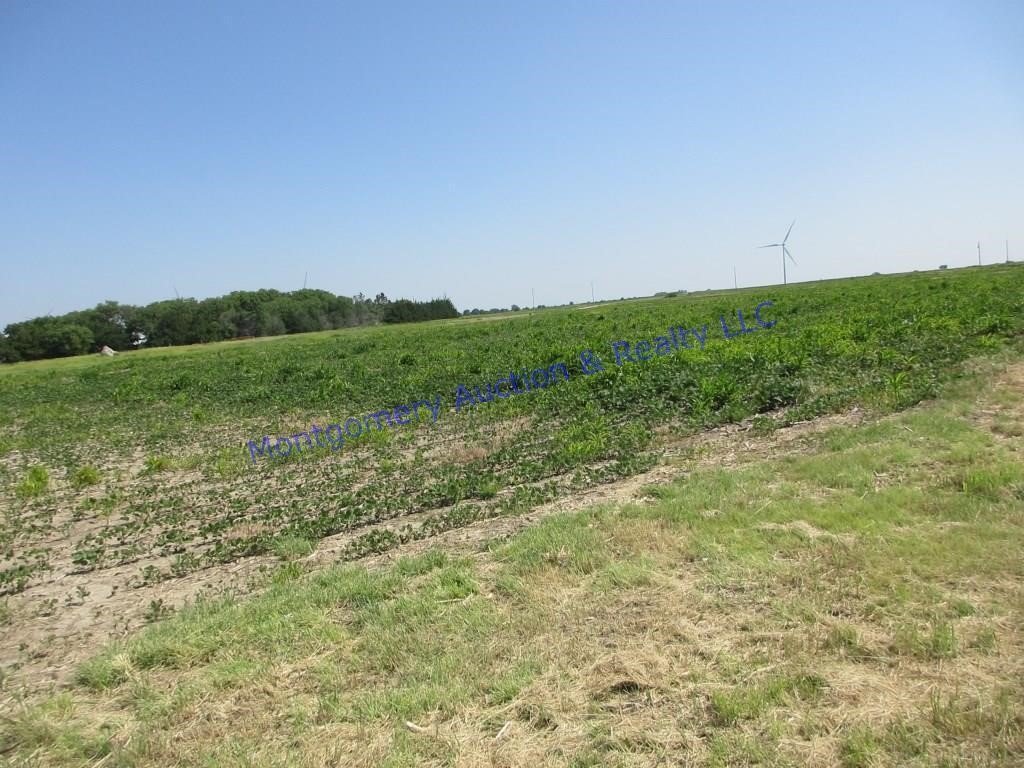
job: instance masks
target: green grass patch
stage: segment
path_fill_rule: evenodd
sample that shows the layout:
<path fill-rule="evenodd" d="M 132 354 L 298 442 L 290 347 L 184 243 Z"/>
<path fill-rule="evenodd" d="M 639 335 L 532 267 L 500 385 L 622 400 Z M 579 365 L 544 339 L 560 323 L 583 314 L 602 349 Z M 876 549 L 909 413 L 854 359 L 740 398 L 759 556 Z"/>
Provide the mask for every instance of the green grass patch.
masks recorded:
<path fill-rule="evenodd" d="M 33 466 L 27 472 L 23 480 L 17 487 L 16 492 L 19 497 L 24 498 L 30 498 L 39 496 L 45 493 L 48 489 L 50 480 L 49 473 L 43 466 Z"/>
<path fill-rule="evenodd" d="M 722 725 L 730 726 L 741 720 L 758 718 L 771 707 L 787 702 L 810 701 L 817 697 L 827 685 L 823 678 L 814 674 L 798 674 L 796 675 L 779 675 L 755 684 L 739 685 L 732 688 L 711 693 L 710 705 L 715 721 Z"/>

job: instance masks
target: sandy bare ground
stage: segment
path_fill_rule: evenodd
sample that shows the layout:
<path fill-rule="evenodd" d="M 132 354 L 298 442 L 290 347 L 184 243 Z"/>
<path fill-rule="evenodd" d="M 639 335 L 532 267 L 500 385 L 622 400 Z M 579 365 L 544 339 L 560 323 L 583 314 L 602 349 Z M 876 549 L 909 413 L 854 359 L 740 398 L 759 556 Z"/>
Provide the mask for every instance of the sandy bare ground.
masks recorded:
<path fill-rule="evenodd" d="M 77 665 L 110 641 L 137 631 L 152 618 L 154 603 L 172 610 L 201 596 L 246 595 L 264 587 L 270 574 L 281 562 L 277 557 L 265 555 L 241 559 L 154 584 L 125 587 L 141 569 L 139 562 L 80 573 L 66 572 L 8 599 L 9 618 L 0 628 L 0 664 L 5 670 L 4 684 L 8 691 L 40 692 L 68 683 Z M 385 553 L 361 561 L 372 567 L 433 547 L 472 552 L 487 540 L 505 537 L 552 514 L 597 505 L 641 501 L 644 487 L 674 481 L 704 466 L 734 466 L 752 458 L 805 450 L 804 437 L 839 425 L 858 424 L 866 414 L 857 410 L 783 428 L 768 436 L 754 435 L 749 422 L 733 424 L 677 440 L 666 429 L 658 437 L 661 460 L 658 466 L 641 474 L 557 499 L 522 515 L 485 520 L 394 548 Z M 314 552 L 299 562 L 309 570 L 336 563 L 349 542 L 375 529 L 415 525 L 429 513 L 402 516 L 391 521 L 322 539 Z M 154 558 L 150 562 L 163 566 L 169 558 Z"/>

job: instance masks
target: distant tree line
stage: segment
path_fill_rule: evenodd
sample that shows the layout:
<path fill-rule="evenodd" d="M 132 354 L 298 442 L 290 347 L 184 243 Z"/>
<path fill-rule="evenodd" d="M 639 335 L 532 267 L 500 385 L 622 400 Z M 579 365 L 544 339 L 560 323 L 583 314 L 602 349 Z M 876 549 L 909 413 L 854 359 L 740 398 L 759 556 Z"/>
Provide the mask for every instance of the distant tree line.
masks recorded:
<path fill-rule="evenodd" d="M 94 352 L 106 346 L 118 351 L 154 346 L 170 346 L 217 341 L 235 338 L 277 335 L 325 330 L 379 323 L 399 323 L 458 317 L 459 313 L 448 298 L 419 302 L 403 299 L 392 302 L 382 292 L 371 300 L 360 294 L 353 297 L 335 295 L 326 291 L 309 289 L 287 292 L 266 289 L 255 291 L 237 291 L 227 295 L 198 301 L 192 298 L 160 301 L 142 307 L 107 301 L 91 309 L 71 312 L 61 316 L 46 316 L 8 325 L 0 337 L 0 362 L 13 362 L 69 356 Z"/>
<path fill-rule="evenodd" d="M 509 312 L 517 312 L 522 311 L 519 305 L 512 304 L 510 308 L 498 308 L 484 309 L 476 308 L 463 310 L 462 316 L 470 316 L 484 314 L 489 314 Z M 547 308 L 547 305 L 539 304 L 533 308 L 538 310 Z M 569 300 L 568 304 L 558 305 L 553 306 L 574 306 L 574 302 Z"/>
<path fill-rule="evenodd" d="M 393 302 L 389 302 L 384 310 L 382 319 L 386 323 L 418 322 L 433 319 L 454 318 L 460 315 L 449 299 L 437 299 L 427 302 L 416 302 L 404 299 L 400 299 Z"/>
<path fill-rule="evenodd" d="M 467 309 L 463 310 L 462 316 L 473 316 L 483 314 L 491 314 L 509 312 L 517 312 L 521 311 L 519 305 L 514 304 L 509 308 L 502 308 L 480 309 L 481 308 Z M 537 309 L 543 308 L 543 305 L 539 305 Z"/>

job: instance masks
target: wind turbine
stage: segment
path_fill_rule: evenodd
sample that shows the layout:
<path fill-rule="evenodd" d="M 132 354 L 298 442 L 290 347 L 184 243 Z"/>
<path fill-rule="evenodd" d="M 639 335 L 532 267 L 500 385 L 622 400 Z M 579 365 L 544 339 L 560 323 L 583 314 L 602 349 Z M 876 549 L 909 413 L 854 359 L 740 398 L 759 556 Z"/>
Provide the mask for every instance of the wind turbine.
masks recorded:
<path fill-rule="evenodd" d="M 784 286 L 787 282 L 786 269 L 786 260 L 787 256 L 795 265 L 797 264 L 789 252 L 786 243 L 794 225 L 795 225 L 795 220 L 794 220 L 781 243 L 770 244 L 758 247 L 761 248 L 780 247 L 782 251 L 782 257 L 784 280 Z"/>

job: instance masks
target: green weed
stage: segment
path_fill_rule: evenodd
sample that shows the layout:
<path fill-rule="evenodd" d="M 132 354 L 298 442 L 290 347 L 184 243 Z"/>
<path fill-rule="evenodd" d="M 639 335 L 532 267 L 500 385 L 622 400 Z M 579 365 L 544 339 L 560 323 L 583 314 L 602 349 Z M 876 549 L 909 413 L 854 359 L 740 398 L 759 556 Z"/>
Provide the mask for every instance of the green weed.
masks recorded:
<path fill-rule="evenodd" d="M 44 467 L 38 466 L 34 466 L 29 469 L 24 480 L 17 486 L 17 494 L 23 498 L 29 498 L 39 496 L 46 492 L 49 486 L 50 477 L 48 472 Z"/>

